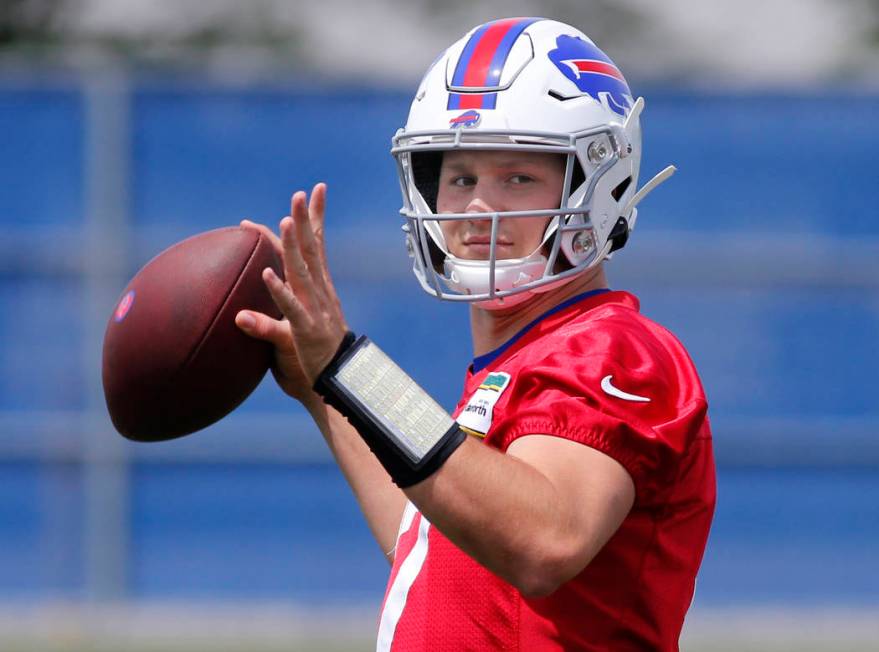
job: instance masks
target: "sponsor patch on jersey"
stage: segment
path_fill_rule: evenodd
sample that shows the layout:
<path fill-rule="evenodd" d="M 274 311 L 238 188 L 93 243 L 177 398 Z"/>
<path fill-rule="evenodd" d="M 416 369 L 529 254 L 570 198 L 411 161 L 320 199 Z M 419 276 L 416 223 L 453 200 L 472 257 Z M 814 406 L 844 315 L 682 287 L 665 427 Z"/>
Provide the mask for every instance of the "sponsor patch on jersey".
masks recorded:
<path fill-rule="evenodd" d="M 511 378 L 510 374 L 503 372 L 489 372 L 486 377 L 471 397 L 467 404 L 457 417 L 458 424 L 467 432 L 479 437 L 485 437 L 491 426 L 494 407 L 509 384 Z"/>
<path fill-rule="evenodd" d="M 631 92 L 623 75 L 604 52 L 594 45 L 576 36 L 560 35 L 556 42 L 557 48 L 547 53 L 550 59 L 565 77 L 574 83 L 580 91 L 586 93 L 615 112 L 623 116 L 627 115 L 633 104 Z"/>

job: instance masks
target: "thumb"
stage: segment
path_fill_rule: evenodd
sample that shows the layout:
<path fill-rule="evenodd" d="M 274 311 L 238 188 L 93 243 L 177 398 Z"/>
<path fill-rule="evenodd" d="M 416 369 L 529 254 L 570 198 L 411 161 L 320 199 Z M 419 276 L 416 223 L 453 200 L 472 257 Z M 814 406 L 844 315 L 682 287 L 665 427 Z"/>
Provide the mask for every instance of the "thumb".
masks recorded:
<path fill-rule="evenodd" d="M 248 310 L 242 310 L 235 315 L 235 323 L 246 334 L 257 339 L 265 340 L 280 348 L 289 340 L 289 327 L 285 321 L 276 320 L 264 314 Z"/>

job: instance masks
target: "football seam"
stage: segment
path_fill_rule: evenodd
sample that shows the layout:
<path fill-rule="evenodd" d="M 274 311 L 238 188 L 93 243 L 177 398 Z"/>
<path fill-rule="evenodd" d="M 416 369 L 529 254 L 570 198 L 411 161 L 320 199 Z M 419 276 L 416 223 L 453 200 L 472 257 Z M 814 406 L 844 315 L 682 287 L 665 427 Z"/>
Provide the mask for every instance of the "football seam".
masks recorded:
<path fill-rule="evenodd" d="M 203 346 L 214 326 L 227 305 L 234 292 L 242 281 L 243 273 L 255 256 L 259 243 L 263 236 L 259 234 L 250 254 L 244 262 L 237 275 L 236 280 L 231 287 L 212 320 L 203 333 L 198 342 L 184 362 L 174 375 L 172 380 L 176 379 L 188 366 L 197 355 Z"/>

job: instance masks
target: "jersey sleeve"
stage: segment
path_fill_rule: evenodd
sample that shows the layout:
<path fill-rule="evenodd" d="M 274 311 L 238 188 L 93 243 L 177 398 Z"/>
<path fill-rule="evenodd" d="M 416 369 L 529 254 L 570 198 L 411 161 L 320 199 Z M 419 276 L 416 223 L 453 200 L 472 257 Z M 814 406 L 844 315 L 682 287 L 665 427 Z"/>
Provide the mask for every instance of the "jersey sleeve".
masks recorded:
<path fill-rule="evenodd" d="M 643 504 L 658 500 L 677 475 L 678 467 L 705 420 L 707 407 L 698 377 L 686 353 L 680 345 L 669 347 L 664 343 L 641 332 L 627 332 L 625 326 L 595 334 L 556 341 L 552 350 L 539 355 L 520 371 L 509 389 L 502 412 L 493 425 L 489 443 L 505 451 L 512 442 L 523 435 L 540 434 L 562 437 L 595 448 L 616 460 L 627 470 L 634 482 L 638 501 Z"/>

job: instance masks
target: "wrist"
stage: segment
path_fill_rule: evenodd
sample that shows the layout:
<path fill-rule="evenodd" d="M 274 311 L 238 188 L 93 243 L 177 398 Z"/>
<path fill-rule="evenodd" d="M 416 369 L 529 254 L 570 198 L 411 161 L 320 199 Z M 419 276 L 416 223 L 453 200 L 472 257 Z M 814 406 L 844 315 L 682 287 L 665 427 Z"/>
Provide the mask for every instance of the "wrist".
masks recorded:
<path fill-rule="evenodd" d="M 357 338 L 349 331 L 333 358 L 316 380 L 314 390 L 349 420 L 397 485 L 404 488 L 422 481 L 434 473 L 467 437 L 453 419 L 421 388 L 369 339 L 364 336 Z"/>

